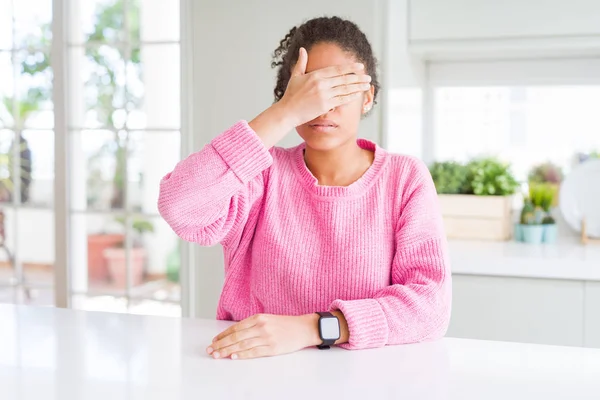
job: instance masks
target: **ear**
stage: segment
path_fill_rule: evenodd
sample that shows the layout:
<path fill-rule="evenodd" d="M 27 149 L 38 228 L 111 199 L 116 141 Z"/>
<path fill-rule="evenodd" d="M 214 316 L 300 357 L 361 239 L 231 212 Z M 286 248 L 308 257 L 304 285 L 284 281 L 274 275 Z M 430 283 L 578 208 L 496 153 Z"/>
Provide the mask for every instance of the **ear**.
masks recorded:
<path fill-rule="evenodd" d="M 371 109 L 373 105 L 374 97 L 374 87 L 375 86 L 371 85 L 369 90 L 364 93 L 363 100 L 363 107 L 362 109 L 364 114 L 368 113 Z"/>

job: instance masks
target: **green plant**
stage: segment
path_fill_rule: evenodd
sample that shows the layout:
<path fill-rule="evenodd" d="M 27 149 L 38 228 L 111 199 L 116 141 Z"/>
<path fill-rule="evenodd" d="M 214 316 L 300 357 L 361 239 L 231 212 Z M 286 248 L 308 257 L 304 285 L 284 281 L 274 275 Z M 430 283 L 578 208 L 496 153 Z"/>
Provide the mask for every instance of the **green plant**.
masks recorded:
<path fill-rule="evenodd" d="M 114 140 L 103 146 L 89 161 L 88 187 L 95 190 L 87 197 L 90 205 L 99 200 L 104 180 L 98 170 L 108 163 L 102 161 L 107 159 L 114 167 L 110 204 L 111 208 L 124 208 L 125 198 L 125 187 L 128 157 L 132 149 L 131 134 L 124 128 L 129 120 L 129 114 L 139 109 L 143 96 L 136 81 L 141 81 L 140 48 L 135 46 L 128 51 L 122 46 L 92 46 L 86 48 L 86 58 L 91 62 L 92 70 L 85 87 L 97 94 L 92 102 L 88 102 L 87 109 L 95 113 L 99 123 L 114 132 Z M 125 13 L 123 0 L 118 0 L 113 3 L 99 4 L 97 8 L 94 29 L 87 38 L 88 41 L 102 43 L 118 40 L 140 43 L 140 10 L 138 1 L 130 2 Z M 127 24 L 130 38 L 123 37 L 124 28 Z M 124 67 L 128 77 L 124 85 L 122 73 Z"/>
<path fill-rule="evenodd" d="M 520 223 L 523 225 L 537 225 L 535 207 L 530 198 L 526 198 L 524 202 L 524 206 L 523 206 L 520 217 Z"/>
<path fill-rule="evenodd" d="M 546 183 L 531 183 L 529 189 L 531 201 L 541 219 L 541 224 L 553 224 L 555 221 L 550 212 L 554 201 L 555 193 L 554 187 L 550 184 Z"/>
<path fill-rule="evenodd" d="M 530 183 L 547 183 L 560 184 L 564 178 L 564 174 L 561 167 L 557 165 L 550 162 L 546 162 L 533 167 L 529 174 L 528 179 Z"/>
<path fill-rule="evenodd" d="M 436 162 L 431 165 L 429 169 L 433 179 L 438 194 L 460 194 L 465 186 L 467 175 L 466 167 L 462 164 L 451 161 L 445 162 Z"/>
<path fill-rule="evenodd" d="M 505 196 L 514 194 L 520 186 L 511 171 L 510 165 L 502 162 L 494 158 L 483 158 L 473 160 L 466 165 L 467 177 L 466 181 L 467 185 L 463 192 L 466 194 L 473 194 L 481 196 Z"/>
<path fill-rule="evenodd" d="M 27 49 L 26 55 L 17 57 L 22 60 L 18 66 L 19 70 L 19 75 L 24 82 L 35 81 L 34 88 L 27 84 L 23 85 L 11 96 L 4 96 L 0 101 L 0 120 L 16 132 L 9 145 L 0 149 L 0 200 L 5 201 L 12 199 L 16 182 L 14 176 L 18 169 L 20 185 L 20 198 L 22 203 L 26 203 L 29 199 L 29 192 L 32 176 L 32 158 L 29 144 L 22 134 L 27 125 L 28 120 L 37 113 L 43 110 L 50 103 L 52 74 L 50 68 L 50 48 L 51 28 L 50 24 L 43 24 L 40 28 L 41 36 L 26 36 L 18 46 Z M 13 156 L 14 149 L 18 154 L 17 158 Z"/>

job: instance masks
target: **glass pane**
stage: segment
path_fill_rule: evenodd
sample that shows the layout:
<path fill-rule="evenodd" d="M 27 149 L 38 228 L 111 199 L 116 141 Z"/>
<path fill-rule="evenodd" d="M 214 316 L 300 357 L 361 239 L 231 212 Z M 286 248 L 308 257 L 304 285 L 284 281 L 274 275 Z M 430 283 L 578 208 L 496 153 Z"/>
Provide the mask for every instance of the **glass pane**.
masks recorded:
<path fill-rule="evenodd" d="M 131 32 L 132 42 L 136 43 L 140 41 L 146 42 L 169 41 L 178 41 L 180 37 L 180 2 L 169 0 L 135 0 L 134 3 L 139 11 L 138 30 L 132 29 Z"/>
<path fill-rule="evenodd" d="M 12 146 L 15 135 L 13 131 L 2 129 L 0 131 L 0 203 L 11 203 L 12 201 L 14 186 L 13 176 L 14 172 L 14 158 L 12 152 Z"/>
<path fill-rule="evenodd" d="M 13 1 L 14 13 L 15 35 L 15 43 L 17 48 L 32 48 L 49 47 L 52 35 L 51 29 L 52 13 L 52 0 L 19 0 Z"/>
<path fill-rule="evenodd" d="M 108 214 L 74 214 L 71 218 L 72 223 L 71 230 L 71 253 L 73 270 L 71 271 L 72 287 L 74 292 L 78 294 L 98 294 L 120 296 L 124 294 L 125 288 L 118 285 L 121 278 L 120 272 L 112 263 L 113 253 L 122 250 L 125 238 L 125 228 L 121 218 Z"/>
<path fill-rule="evenodd" d="M 172 129 L 178 129 L 180 125 L 180 53 L 179 44 L 166 44 L 164 45 L 149 45 L 133 50 L 130 64 L 127 70 L 127 90 L 129 98 L 128 108 L 129 112 L 127 126 L 131 129 L 157 128 Z"/>
<path fill-rule="evenodd" d="M 54 286 L 54 258 L 55 254 L 54 241 L 54 212 L 51 208 L 47 210 L 22 208 L 18 210 L 16 231 L 17 244 L 16 251 L 19 259 L 23 267 L 25 284 L 29 286 L 50 287 Z"/>
<path fill-rule="evenodd" d="M 180 132 L 147 132 L 135 131 L 130 133 L 128 173 L 128 205 L 130 210 L 151 214 L 158 214 L 157 204 L 160 180 L 175 167 L 180 158 Z"/>
<path fill-rule="evenodd" d="M 126 80 L 124 55 L 122 50 L 106 45 L 99 45 L 87 49 L 75 48 L 71 49 L 70 54 L 71 61 L 70 66 L 71 81 L 73 82 L 71 97 L 81 102 L 83 106 L 78 109 L 76 104 L 74 111 L 77 115 L 74 128 L 95 128 L 104 127 L 114 129 L 120 129 L 125 125 L 126 113 L 124 109 L 126 100 L 125 87 Z"/>
<path fill-rule="evenodd" d="M 10 50 L 13 46 L 13 0 L 0 0 L 0 50 Z"/>
<path fill-rule="evenodd" d="M 21 202 L 42 207 L 51 207 L 54 202 L 54 132 L 50 131 L 32 130 L 25 130 L 22 135 L 23 137 L 21 159 L 23 164 L 22 169 L 24 172 L 22 179 L 21 196 Z"/>
<path fill-rule="evenodd" d="M 73 210 L 99 210 L 122 209 L 124 205 L 124 173 L 126 141 L 127 134 L 123 132 L 112 132 L 104 130 L 89 130 L 87 131 L 76 131 L 71 134 L 71 166 L 70 170 L 71 186 L 71 200 Z"/>
<path fill-rule="evenodd" d="M 134 247 L 132 251 L 131 263 L 133 280 L 136 286 L 132 291 L 132 297 L 150 299 L 158 301 L 179 302 L 180 298 L 179 276 L 180 272 L 179 241 L 177 237 L 163 219 L 159 217 L 150 218 L 144 217 L 137 217 L 132 220 L 133 228 Z"/>
<path fill-rule="evenodd" d="M 15 100 L 16 123 L 19 128 L 28 127 L 46 129 L 52 129 L 54 125 L 52 95 L 52 70 L 50 66 L 49 49 L 17 53 L 16 59 L 19 75 L 16 85 L 16 90 L 17 96 Z"/>
<path fill-rule="evenodd" d="M 68 0 L 69 14 L 69 18 L 72 22 L 69 30 L 70 34 L 70 43 L 77 44 L 82 44 L 88 42 L 93 42 L 112 43 L 124 41 L 126 36 L 124 30 L 124 0 Z"/>
<path fill-rule="evenodd" d="M 30 198 L 30 193 L 32 178 L 32 153 L 31 148 L 24 132 L 20 137 L 19 143 L 15 143 L 15 136 L 14 132 L 6 130 L 0 130 L 0 202 L 18 202 L 27 203 Z M 15 195 L 19 189 L 20 197 Z M 15 149 L 18 155 L 15 158 Z"/>
<path fill-rule="evenodd" d="M 54 305 L 54 300 L 53 288 L 54 284 L 54 216 L 52 210 L 18 209 L 3 207 L 0 212 L 0 302 L 40 305 Z"/>
<path fill-rule="evenodd" d="M 437 160 L 450 160 L 465 161 L 473 157 L 485 155 L 495 155 L 511 163 L 518 180 L 525 181 L 532 166 L 549 160 L 559 165 L 568 173 L 576 158 L 577 153 L 588 153 L 600 150 L 600 114 L 597 109 L 600 102 L 600 86 L 533 86 L 507 87 L 448 87 L 435 89 L 435 155 Z"/>
<path fill-rule="evenodd" d="M 15 245 L 15 223 L 16 213 L 13 207 L 4 206 L 0 206 L 0 288 L 15 284 L 14 280 L 16 276 L 13 261 Z M 5 292 L 4 296 L 8 296 L 9 294 Z"/>
<path fill-rule="evenodd" d="M 13 98 L 15 82 L 14 79 L 14 75 L 15 71 L 13 65 L 11 53 L 6 51 L 0 51 L 0 75 L 3 79 L 0 79 L 0 129 L 4 127 L 14 127 L 13 108 Z"/>

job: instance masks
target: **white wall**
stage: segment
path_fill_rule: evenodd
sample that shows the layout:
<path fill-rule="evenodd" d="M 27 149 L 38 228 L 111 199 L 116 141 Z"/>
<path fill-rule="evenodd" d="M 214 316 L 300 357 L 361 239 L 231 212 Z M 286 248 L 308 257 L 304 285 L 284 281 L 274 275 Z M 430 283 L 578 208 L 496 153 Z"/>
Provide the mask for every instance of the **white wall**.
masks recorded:
<path fill-rule="evenodd" d="M 410 5 L 410 40 L 467 40 L 491 38 L 515 38 L 549 36 L 600 35 L 600 2 L 595 0 L 445 0 L 411 0 Z"/>
<path fill-rule="evenodd" d="M 272 93 L 275 81 L 275 71 L 270 68 L 271 54 L 291 27 L 311 18 L 326 15 L 335 15 L 348 18 L 357 23 L 370 39 L 376 55 L 384 62 L 384 9 L 387 2 L 380 0 L 336 0 L 332 1 L 310 0 L 291 2 L 278 0 L 246 1 L 223 0 L 218 2 L 192 2 L 193 58 L 194 134 L 197 140 L 195 146 L 197 150 L 222 131 L 240 119 L 251 119 L 271 104 L 273 99 Z M 197 282 L 197 316 L 213 318 L 222 285 L 223 275 L 223 264 L 220 247 L 198 249 Z M 377 107 L 369 118 L 363 121 L 359 136 L 381 142 L 381 108 Z M 294 131 L 279 145 L 290 146 L 300 143 L 299 138 Z"/>

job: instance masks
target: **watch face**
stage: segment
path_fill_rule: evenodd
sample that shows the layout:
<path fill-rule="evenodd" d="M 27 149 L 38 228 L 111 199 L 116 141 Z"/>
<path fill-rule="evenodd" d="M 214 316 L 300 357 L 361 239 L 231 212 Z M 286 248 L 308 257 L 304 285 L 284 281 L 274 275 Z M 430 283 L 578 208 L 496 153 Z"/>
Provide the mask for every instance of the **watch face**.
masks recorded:
<path fill-rule="evenodd" d="M 335 340 L 339 339 L 340 335 L 340 330 L 339 323 L 338 319 L 334 317 L 335 318 L 322 318 L 320 322 L 320 327 L 322 339 L 327 340 Z"/>

